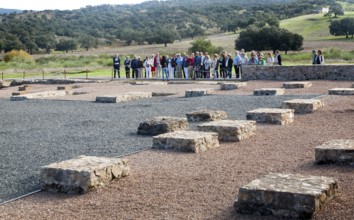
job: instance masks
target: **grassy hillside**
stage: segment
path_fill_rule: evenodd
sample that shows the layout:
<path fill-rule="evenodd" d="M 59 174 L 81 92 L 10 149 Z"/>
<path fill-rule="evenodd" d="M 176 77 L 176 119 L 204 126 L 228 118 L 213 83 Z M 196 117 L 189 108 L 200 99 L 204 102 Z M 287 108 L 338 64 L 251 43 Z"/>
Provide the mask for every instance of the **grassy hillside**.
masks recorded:
<path fill-rule="evenodd" d="M 340 40 L 347 41 L 344 36 L 337 37 L 330 35 L 329 29 L 330 21 L 328 17 L 326 17 L 322 14 L 311 14 L 283 20 L 280 22 L 280 26 L 294 33 L 297 33 L 301 35 L 305 38 L 305 41 L 311 41 L 332 40 Z M 346 11 L 344 16 L 337 18 L 332 18 L 332 20 L 337 19 L 341 19 L 345 17 L 354 17 L 354 11 Z"/>

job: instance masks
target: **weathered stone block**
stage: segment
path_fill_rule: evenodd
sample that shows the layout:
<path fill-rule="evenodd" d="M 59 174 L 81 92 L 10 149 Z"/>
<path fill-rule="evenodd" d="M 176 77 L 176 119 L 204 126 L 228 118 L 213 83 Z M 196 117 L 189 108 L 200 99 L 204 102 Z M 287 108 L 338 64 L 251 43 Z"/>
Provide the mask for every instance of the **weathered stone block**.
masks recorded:
<path fill-rule="evenodd" d="M 155 117 L 147 120 L 147 121 L 140 123 L 139 127 L 138 128 L 138 134 L 143 135 L 157 135 L 171 132 L 180 130 L 184 130 L 189 128 L 189 126 L 188 122 L 186 118 L 172 117 L 158 116 L 160 117 Z"/>
<path fill-rule="evenodd" d="M 114 103 L 131 101 L 146 98 L 151 98 L 152 96 L 152 92 L 127 92 L 129 93 L 125 93 L 112 96 L 97 96 L 96 98 L 96 102 L 105 103 Z"/>
<path fill-rule="evenodd" d="M 26 91 L 21 91 L 17 92 L 14 92 L 13 91 L 12 96 L 16 96 L 28 94 L 28 92 Z"/>
<path fill-rule="evenodd" d="M 158 135 L 153 137 L 153 148 L 164 149 L 172 149 L 180 151 L 191 151 L 197 153 L 205 151 L 209 149 L 219 147 L 218 134 L 210 132 L 186 131 L 175 131 L 175 132 Z"/>
<path fill-rule="evenodd" d="M 256 131 L 256 121 L 240 120 L 220 120 L 222 121 L 217 121 L 206 123 L 197 126 L 200 131 L 210 132 L 214 132 L 218 133 L 218 137 L 220 141 L 239 141 L 247 139 L 252 136 L 255 135 Z"/>
<path fill-rule="evenodd" d="M 73 88 L 72 86 L 59 86 L 58 85 L 57 90 L 69 90 Z"/>
<path fill-rule="evenodd" d="M 221 83 L 220 86 L 221 90 L 235 90 L 241 87 L 247 86 L 247 82 L 240 82 L 236 83 Z"/>
<path fill-rule="evenodd" d="M 338 183 L 336 179 L 328 177 L 316 176 L 310 176 L 287 174 L 269 174 L 262 178 L 255 180 L 239 189 L 238 197 L 234 205 L 237 212 L 244 214 L 273 215 L 278 217 L 289 218 L 309 219 L 322 208 L 322 206 L 334 197 L 338 187 Z"/>
<path fill-rule="evenodd" d="M 215 91 L 211 88 L 203 88 L 201 89 L 194 89 L 186 90 L 185 93 L 185 97 L 191 97 L 204 96 L 210 94 L 211 94 Z"/>
<path fill-rule="evenodd" d="M 307 88 L 312 86 L 312 82 L 287 82 L 283 83 L 283 88 L 290 89 L 303 88 Z"/>
<path fill-rule="evenodd" d="M 211 121 L 222 120 L 227 118 L 227 113 L 224 111 L 206 110 L 200 110 L 192 112 L 186 114 L 188 121 L 194 122 L 205 121 Z"/>
<path fill-rule="evenodd" d="M 332 89 L 329 90 L 329 95 L 354 95 L 354 88 L 334 88 Z"/>
<path fill-rule="evenodd" d="M 264 96 L 279 95 L 283 95 L 285 93 L 285 89 L 281 88 L 263 88 L 261 89 L 256 89 L 253 91 L 253 95 L 258 96 Z"/>
<path fill-rule="evenodd" d="M 283 125 L 288 124 L 293 122 L 294 118 L 294 110 L 292 109 L 287 109 L 267 108 L 259 108 L 261 109 L 257 109 L 250 111 L 248 111 L 246 116 L 247 120 L 255 120 L 256 122 L 263 123 L 276 124 Z"/>
<path fill-rule="evenodd" d="M 30 87 L 29 85 L 22 85 L 24 86 L 20 86 L 18 89 L 18 91 L 27 91 L 31 88 Z"/>
<path fill-rule="evenodd" d="M 8 87 L 12 84 L 11 83 L 10 81 L 0 80 L 0 88 L 7 87 Z"/>
<path fill-rule="evenodd" d="M 315 148 L 315 163 L 318 164 L 325 164 L 330 163 L 343 164 L 354 165 L 354 140 L 334 140 L 326 142 L 322 145 Z"/>
<path fill-rule="evenodd" d="M 21 95 L 17 96 L 12 96 L 10 97 L 10 101 L 23 101 L 29 99 L 25 96 Z"/>
<path fill-rule="evenodd" d="M 111 180 L 123 177 L 128 176 L 130 172 L 130 168 L 128 164 L 128 160 L 115 158 L 96 157 L 88 156 L 80 156 L 78 158 L 51 164 L 41 168 L 40 179 L 40 183 L 42 190 L 58 192 L 73 193 L 85 193 L 90 189 L 108 184 Z"/>
<path fill-rule="evenodd" d="M 295 99 L 291 100 L 285 101 L 282 103 L 282 108 L 285 109 L 294 109 L 294 112 L 297 113 L 303 114 L 307 113 L 311 113 L 324 106 L 321 100 L 315 99 Z"/>

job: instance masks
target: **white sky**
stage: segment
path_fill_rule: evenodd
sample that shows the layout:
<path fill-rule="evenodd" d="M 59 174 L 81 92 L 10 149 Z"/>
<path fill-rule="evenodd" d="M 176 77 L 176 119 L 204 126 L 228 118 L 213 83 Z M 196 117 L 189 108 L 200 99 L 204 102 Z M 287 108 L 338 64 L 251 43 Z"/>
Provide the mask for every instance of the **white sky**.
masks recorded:
<path fill-rule="evenodd" d="M 0 0 L 0 8 L 14 9 L 27 10 L 39 10 L 52 9 L 67 10 L 78 9 L 90 5 L 95 6 L 93 5 L 110 4 L 135 4 L 143 2 L 148 0 Z"/>

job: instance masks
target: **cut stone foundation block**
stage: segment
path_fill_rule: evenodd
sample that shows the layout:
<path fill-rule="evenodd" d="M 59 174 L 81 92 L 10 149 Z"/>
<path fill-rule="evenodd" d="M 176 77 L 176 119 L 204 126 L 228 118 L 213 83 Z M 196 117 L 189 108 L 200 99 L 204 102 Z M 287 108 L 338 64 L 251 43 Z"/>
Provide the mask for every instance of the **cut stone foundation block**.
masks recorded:
<path fill-rule="evenodd" d="M 307 88 L 312 86 L 312 82 L 285 82 L 287 83 L 283 83 L 283 88 L 290 89 L 303 88 Z"/>
<path fill-rule="evenodd" d="M 284 125 L 292 123 L 294 119 L 294 110 L 292 109 L 287 109 L 267 108 L 259 108 L 261 109 L 257 109 L 250 111 L 248 111 L 246 116 L 247 120 L 255 120 L 256 122 L 263 123 L 275 124 Z"/>
<path fill-rule="evenodd" d="M 294 109 L 294 112 L 300 114 L 311 113 L 324 106 L 321 100 L 315 99 L 295 99 L 291 100 L 285 101 L 282 103 L 282 108 L 285 109 Z"/>
<path fill-rule="evenodd" d="M 240 120 L 223 120 L 219 121 L 216 121 L 202 124 L 197 127 L 201 131 L 210 132 L 214 132 L 218 133 L 219 142 L 220 141 L 234 141 L 234 142 L 243 140 L 247 139 L 252 136 L 255 135 L 256 131 L 256 121 Z"/>
<path fill-rule="evenodd" d="M 330 89 L 329 91 L 329 95 L 354 95 L 354 88 L 333 88 L 335 89 Z"/>
<path fill-rule="evenodd" d="M 335 140 L 329 141 L 320 146 L 315 147 L 315 163 L 318 164 L 332 164 L 330 163 L 341 164 L 354 165 L 354 139 L 352 140 Z"/>
<path fill-rule="evenodd" d="M 22 85 L 24 86 L 20 86 L 18 89 L 18 91 L 28 91 L 30 87 L 29 85 Z"/>
<path fill-rule="evenodd" d="M 193 97 L 204 96 L 210 94 L 211 94 L 215 91 L 211 88 L 207 88 L 205 89 L 196 89 L 186 90 L 185 93 L 185 97 Z"/>
<path fill-rule="evenodd" d="M 97 96 L 96 98 L 96 102 L 103 103 L 114 103 L 130 101 L 146 98 L 151 98 L 152 96 L 152 92 L 128 92 L 130 93 L 125 93 L 112 96 Z"/>
<path fill-rule="evenodd" d="M 221 83 L 220 86 L 221 90 L 235 90 L 241 87 L 247 86 L 247 82 L 240 82 L 236 83 Z"/>
<path fill-rule="evenodd" d="M 153 148 L 162 149 L 173 149 L 179 151 L 189 151 L 197 153 L 205 151 L 214 148 L 219 147 L 218 134 L 210 132 L 186 131 L 175 131 L 177 132 L 168 133 L 153 137 Z"/>
<path fill-rule="evenodd" d="M 189 128 L 189 126 L 188 122 L 186 118 L 172 117 L 168 117 L 161 116 L 153 118 L 141 123 L 140 124 L 138 128 L 138 134 L 143 135 L 157 135 L 176 131 L 180 130 L 184 130 Z"/>
<path fill-rule="evenodd" d="M 285 89 L 281 88 L 263 88 L 261 89 L 256 89 L 253 91 L 253 95 L 258 96 L 266 96 L 279 95 L 283 95 L 285 93 Z"/>
<path fill-rule="evenodd" d="M 43 98 L 56 97 L 68 95 L 66 91 L 45 91 L 47 92 L 30 93 L 22 95 L 16 96 L 11 96 L 10 99 L 12 101 L 20 101 L 30 99 Z"/>
<path fill-rule="evenodd" d="M 244 186 L 239 189 L 238 197 L 234 204 L 236 211 L 243 214 L 270 215 L 285 218 L 308 219 L 312 218 L 315 213 L 319 212 L 323 205 L 334 197 L 338 188 L 338 183 L 336 179 L 328 177 L 316 176 L 309 176 L 289 174 L 281 174 L 271 173 Z"/>
<path fill-rule="evenodd" d="M 11 81 L 0 80 L 0 88 L 7 87 L 9 87 L 11 85 Z"/>
<path fill-rule="evenodd" d="M 211 121 L 222 120 L 227 118 L 227 113 L 224 111 L 206 110 L 200 110 L 192 112 L 186 114 L 188 121 L 192 122 L 207 121 Z"/>
<path fill-rule="evenodd" d="M 88 156 L 80 156 L 78 158 L 48 165 L 41 168 L 40 179 L 40 183 L 42 190 L 58 192 L 73 193 L 77 193 L 82 194 L 93 188 L 106 185 L 113 179 L 118 179 L 122 177 L 128 176 L 130 172 L 130 168 L 128 164 L 128 160 L 115 158 L 96 157 Z"/>
<path fill-rule="evenodd" d="M 58 85 L 57 90 L 69 90 L 73 88 L 72 86 L 59 86 Z"/>
<path fill-rule="evenodd" d="M 18 92 L 13 92 L 12 95 L 13 96 L 25 95 L 29 93 L 26 91 L 20 91 Z"/>

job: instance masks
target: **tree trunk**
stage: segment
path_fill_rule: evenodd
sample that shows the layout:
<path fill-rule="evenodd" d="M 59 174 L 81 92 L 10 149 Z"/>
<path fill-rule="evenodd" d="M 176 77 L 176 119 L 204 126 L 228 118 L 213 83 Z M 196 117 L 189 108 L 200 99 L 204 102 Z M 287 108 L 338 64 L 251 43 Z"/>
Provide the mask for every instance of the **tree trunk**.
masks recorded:
<path fill-rule="evenodd" d="M 165 44 L 165 47 L 167 47 L 167 43 L 163 43 Z"/>

